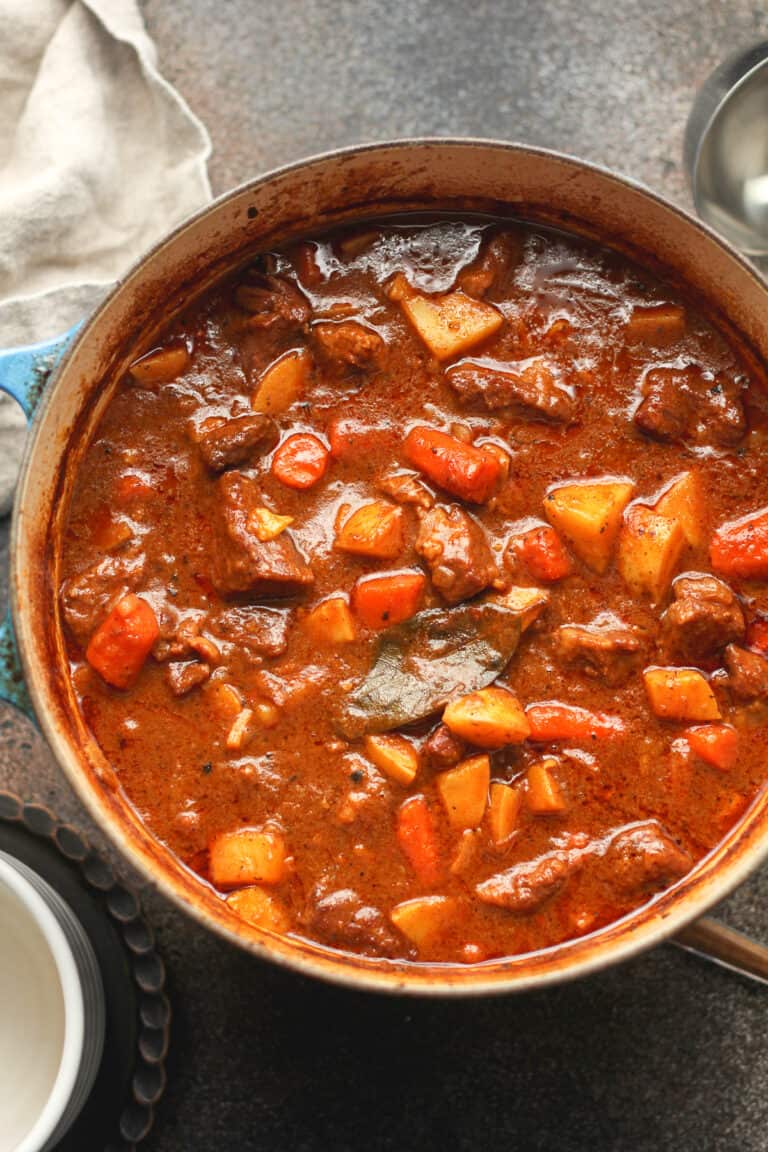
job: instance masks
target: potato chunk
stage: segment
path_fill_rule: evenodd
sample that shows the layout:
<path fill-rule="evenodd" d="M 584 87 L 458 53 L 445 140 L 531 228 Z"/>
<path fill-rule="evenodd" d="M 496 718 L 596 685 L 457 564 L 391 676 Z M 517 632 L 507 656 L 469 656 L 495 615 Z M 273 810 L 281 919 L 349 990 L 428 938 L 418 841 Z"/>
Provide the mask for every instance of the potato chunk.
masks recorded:
<path fill-rule="evenodd" d="M 503 322 L 503 315 L 492 305 L 472 298 L 459 291 L 437 296 L 427 296 L 407 287 L 402 289 L 399 301 L 407 318 L 419 336 L 438 360 L 445 361 L 464 353 L 498 331 Z"/>
<path fill-rule="evenodd" d="M 185 344 L 177 343 L 151 351 L 132 363 L 129 369 L 130 376 L 137 384 L 146 385 L 172 382 L 188 368 L 191 359 Z"/>
<path fill-rule="evenodd" d="M 481 823 L 487 804 L 490 775 L 490 762 L 487 755 L 479 755 L 463 761 L 454 768 L 437 775 L 435 779 L 437 789 L 446 811 L 449 822 L 454 829 L 475 828 Z"/>
<path fill-rule="evenodd" d="M 655 510 L 658 514 L 678 521 L 688 544 L 696 549 L 704 544 L 703 520 L 704 521 L 703 493 L 698 475 L 692 472 L 686 472 L 676 478 L 656 502 Z"/>
<path fill-rule="evenodd" d="M 358 508 L 346 519 L 337 531 L 335 545 L 338 550 L 358 555 L 383 559 L 393 559 L 400 554 L 404 546 L 404 516 L 402 508 L 383 501 L 373 501 Z"/>
<path fill-rule="evenodd" d="M 679 520 L 667 517 L 645 506 L 635 505 L 627 509 L 619 539 L 618 557 L 617 564 L 622 577 L 635 595 L 647 595 L 656 603 L 660 602 L 666 594 L 685 545 L 685 536 Z"/>
<path fill-rule="evenodd" d="M 290 928 L 290 917 L 285 907 L 275 896 L 259 886 L 249 886 L 235 891 L 227 897 L 227 905 L 233 909 L 242 920 L 254 926 L 278 933 L 285 933 Z"/>
<path fill-rule="evenodd" d="M 682 721 L 708 721 L 722 719 L 716 699 L 706 678 L 700 671 L 689 668 L 663 667 L 653 667 L 645 670 L 643 676 L 652 711 L 659 718 Z"/>
<path fill-rule="evenodd" d="M 497 846 L 503 844 L 510 836 L 515 829 L 522 804 L 522 790 L 504 782 L 494 781 L 490 787 L 489 820 L 492 841 Z"/>
<path fill-rule="evenodd" d="M 311 366 L 311 358 L 309 352 L 304 348 L 288 351 L 266 369 L 260 378 L 251 399 L 251 406 L 255 411 L 273 415 L 280 415 L 302 396 L 307 383 Z"/>
<path fill-rule="evenodd" d="M 624 510 L 632 495 L 634 487 L 632 482 L 620 479 L 607 478 L 597 481 L 568 483 L 551 488 L 544 500 L 544 512 L 551 524 L 566 537 L 576 553 L 590 568 L 602 575 L 609 567 L 614 545 L 620 529 Z"/>
<path fill-rule="evenodd" d="M 526 804 L 530 811 L 538 815 L 549 815 L 563 813 L 567 808 L 567 804 L 561 788 L 553 775 L 553 770 L 558 766 L 558 761 L 553 757 L 548 757 L 528 767 L 526 778 Z"/>
<path fill-rule="evenodd" d="M 479 747 L 493 749 L 509 744 L 521 743 L 530 734 L 530 727 L 523 709 L 515 695 L 506 689 L 498 687 L 489 687 L 469 694 L 449 704 L 444 710 L 443 721 L 454 734 Z"/>
<path fill-rule="evenodd" d="M 409 940 L 419 948 L 428 946 L 444 932 L 456 915 L 456 902 L 449 897 L 439 896 L 429 896 L 412 899 L 396 905 L 392 910 L 390 918 L 395 927 Z"/>
<path fill-rule="evenodd" d="M 415 747 L 404 737 L 397 735 L 367 735 L 364 744 L 366 755 L 378 769 L 388 777 L 403 785 L 410 785 L 415 778 L 419 767 L 419 756 Z"/>
<path fill-rule="evenodd" d="M 353 642 L 356 638 L 356 631 L 353 618 L 344 595 L 335 595 L 321 602 L 312 609 L 304 619 L 303 626 L 317 644 L 340 644 Z"/>
<path fill-rule="evenodd" d="M 242 827 L 219 835 L 211 842 L 209 850 L 209 866 L 211 881 L 218 889 L 226 889 L 261 883 L 274 884 L 280 882 L 285 876 L 287 851 L 284 837 L 280 831 Z"/>

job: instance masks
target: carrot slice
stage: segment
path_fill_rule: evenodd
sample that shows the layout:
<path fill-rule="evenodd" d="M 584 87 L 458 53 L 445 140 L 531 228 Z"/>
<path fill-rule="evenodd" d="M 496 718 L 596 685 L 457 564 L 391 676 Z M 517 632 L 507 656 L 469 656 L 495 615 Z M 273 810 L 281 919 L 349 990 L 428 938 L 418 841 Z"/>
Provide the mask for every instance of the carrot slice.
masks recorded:
<path fill-rule="evenodd" d="M 287 486 L 299 490 L 308 489 L 321 480 L 327 469 L 329 457 L 328 449 L 315 435 L 301 433 L 290 436 L 279 446 L 273 457 L 271 470 L 276 479 Z"/>
<path fill-rule="evenodd" d="M 423 426 L 412 428 L 405 440 L 403 450 L 407 459 L 436 484 L 461 499 L 476 503 L 485 503 L 495 491 L 501 475 L 501 464 L 497 456 L 481 448 L 477 448 L 441 431 Z"/>
<path fill-rule="evenodd" d="M 768 619 L 761 617 L 757 617 L 747 625 L 746 640 L 747 646 L 752 648 L 763 654 L 768 654 Z"/>
<path fill-rule="evenodd" d="M 768 579 L 768 507 L 739 519 L 723 524 L 714 534 L 710 547 L 710 561 L 715 571 L 722 575 L 750 579 Z"/>
<path fill-rule="evenodd" d="M 397 835 L 400 846 L 414 871 L 425 884 L 432 884 L 438 879 L 439 855 L 434 820 L 426 798 L 420 794 L 407 800 L 399 809 L 397 815 Z"/>
<path fill-rule="evenodd" d="M 424 573 L 406 570 L 367 576 L 359 579 L 352 590 L 352 607 L 358 617 L 365 626 L 372 629 L 382 629 L 409 619 L 419 610 L 423 596 L 426 583 Z"/>
<path fill-rule="evenodd" d="M 728 724 L 710 724 L 693 727 L 686 732 L 686 738 L 690 747 L 695 754 L 707 763 L 722 771 L 727 771 L 735 765 L 738 755 L 739 734 L 737 730 Z"/>
<path fill-rule="evenodd" d="M 623 734 L 624 724 L 620 717 L 603 713 L 594 713 L 581 707 L 555 702 L 528 705 L 526 714 L 531 730 L 529 739 L 536 741 L 556 741 L 572 739 L 578 741 L 607 739 Z"/>
<path fill-rule="evenodd" d="M 158 622 L 152 609 L 147 602 L 130 592 L 120 600 L 92 636 L 86 651 L 86 660 L 108 684 L 120 689 L 128 689 L 138 676 L 159 633 Z"/>
<path fill-rule="evenodd" d="M 548 583 L 557 581 L 569 575 L 572 570 L 571 560 L 560 538 L 551 526 L 541 526 L 527 532 L 511 541 L 512 550 L 525 565 L 534 579 Z"/>

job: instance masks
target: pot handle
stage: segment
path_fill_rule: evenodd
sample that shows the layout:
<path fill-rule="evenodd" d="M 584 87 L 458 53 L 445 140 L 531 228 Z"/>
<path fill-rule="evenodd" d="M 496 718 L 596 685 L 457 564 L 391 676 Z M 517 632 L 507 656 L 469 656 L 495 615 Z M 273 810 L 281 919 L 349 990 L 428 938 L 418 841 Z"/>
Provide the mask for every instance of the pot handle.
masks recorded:
<path fill-rule="evenodd" d="M 0 351 L 0 391 L 5 392 L 18 402 L 29 422 L 32 418 L 50 374 L 58 363 L 80 326 L 79 322 L 65 333 L 38 344 Z M 10 610 L 0 624 L 0 698 L 14 705 L 34 720 L 34 713 L 24 680 L 18 653 Z"/>

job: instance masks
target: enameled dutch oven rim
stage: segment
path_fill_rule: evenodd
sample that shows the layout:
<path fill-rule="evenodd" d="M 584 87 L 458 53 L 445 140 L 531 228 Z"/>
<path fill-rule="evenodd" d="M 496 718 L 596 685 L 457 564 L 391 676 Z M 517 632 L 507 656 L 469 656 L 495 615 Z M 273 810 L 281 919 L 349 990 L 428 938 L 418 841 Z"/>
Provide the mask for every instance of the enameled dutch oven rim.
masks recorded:
<path fill-rule="evenodd" d="M 638 194 L 721 248 L 752 280 L 768 301 L 766 284 L 747 260 L 712 228 L 642 184 L 599 165 L 554 150 L 492 139 L 467 137 L 416 137 L 355 145 L 310 156 L 273 169 L 226 192 L 180 224 L 149 249 L 116 284 L 79 331 L 52 374 L 38 406 L 22 460 L 11 532 L 11 608 L 26 684 L 42 731 L 80 800 L 107 837 L 154 887 L 202 925 L 259 957 L 301 973 L 360 990 L 434 996 L 470 996 L 524 991 L 595 973 L 612 964 L 629 959 L 662 942 L 725 897 L 768 856 L 768 814 L 763 815 L 763 832 L 741 827 L 704 858 L 688 876 L 654 900 L 590 936 L 486 966 L 498 974 L 483 979 L 485 965 L 407 965 L 395 968 L 385 962 L 357 968 L 355 957 L 324 948 L 308 954 L 297 948 L 270 946 L 265 935 L 244 928 L 239 932 L 226 917 L 219 919 L 184 895 L 169 873 L 151 871 L 149 859 L 127 834 L 127 823 L 99 803 L 98 790 L 83 769 L 83 756 L 75 763 L 47 707 L 35 673 L 35 660 L 25 618 L 22 574 L 17 570 L 23 498 L 35 461 L 39 426 L 54 399 L 59 378 L 109 310 L 122 288 L 150 267 L 155 256 L 215 210 L 280 178 L 338 160 L 391 150 L 443 148 L 489 149 L 569 165 Z M 563 962 L 537 971 L 537 958 L 562 956 Z M 710 862 L 714 875 L 696 876 Z M 164 857 L 172 858 L 170 852 L 155 840 Z M 739 855 L 731 850 L 741 844 Z M 525 973 L 526 962 L 534 969 Z"/>

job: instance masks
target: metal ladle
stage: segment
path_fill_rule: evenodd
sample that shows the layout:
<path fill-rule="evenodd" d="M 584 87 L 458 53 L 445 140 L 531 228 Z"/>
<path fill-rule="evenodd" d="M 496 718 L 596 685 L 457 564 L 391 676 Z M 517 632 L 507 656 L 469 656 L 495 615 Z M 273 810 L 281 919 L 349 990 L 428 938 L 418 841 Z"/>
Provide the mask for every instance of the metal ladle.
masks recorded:
<path fill-rule="evenodd" d="M 701 217 L 752 260 L 763 273 L 768 273 L 768 42 L 762 42 L 728 59 L 715 70 L 699 92 L 688 119 L 684 143 L 684 160 L 689 175 L 695 206 Z M 768 984 L 768 948 L 710 918 L 699 919 L 671 939 L 674 944 L 753 980 Z"/>
<path fill-rule="evenodd" d="M 684 156 L 696 208 L 700 216 L 764 271 L 768 273 L 768 42 L 763 42 L 725 61 L 707 80 L 699 93 L 691 111 L 685 131 Z"/>

